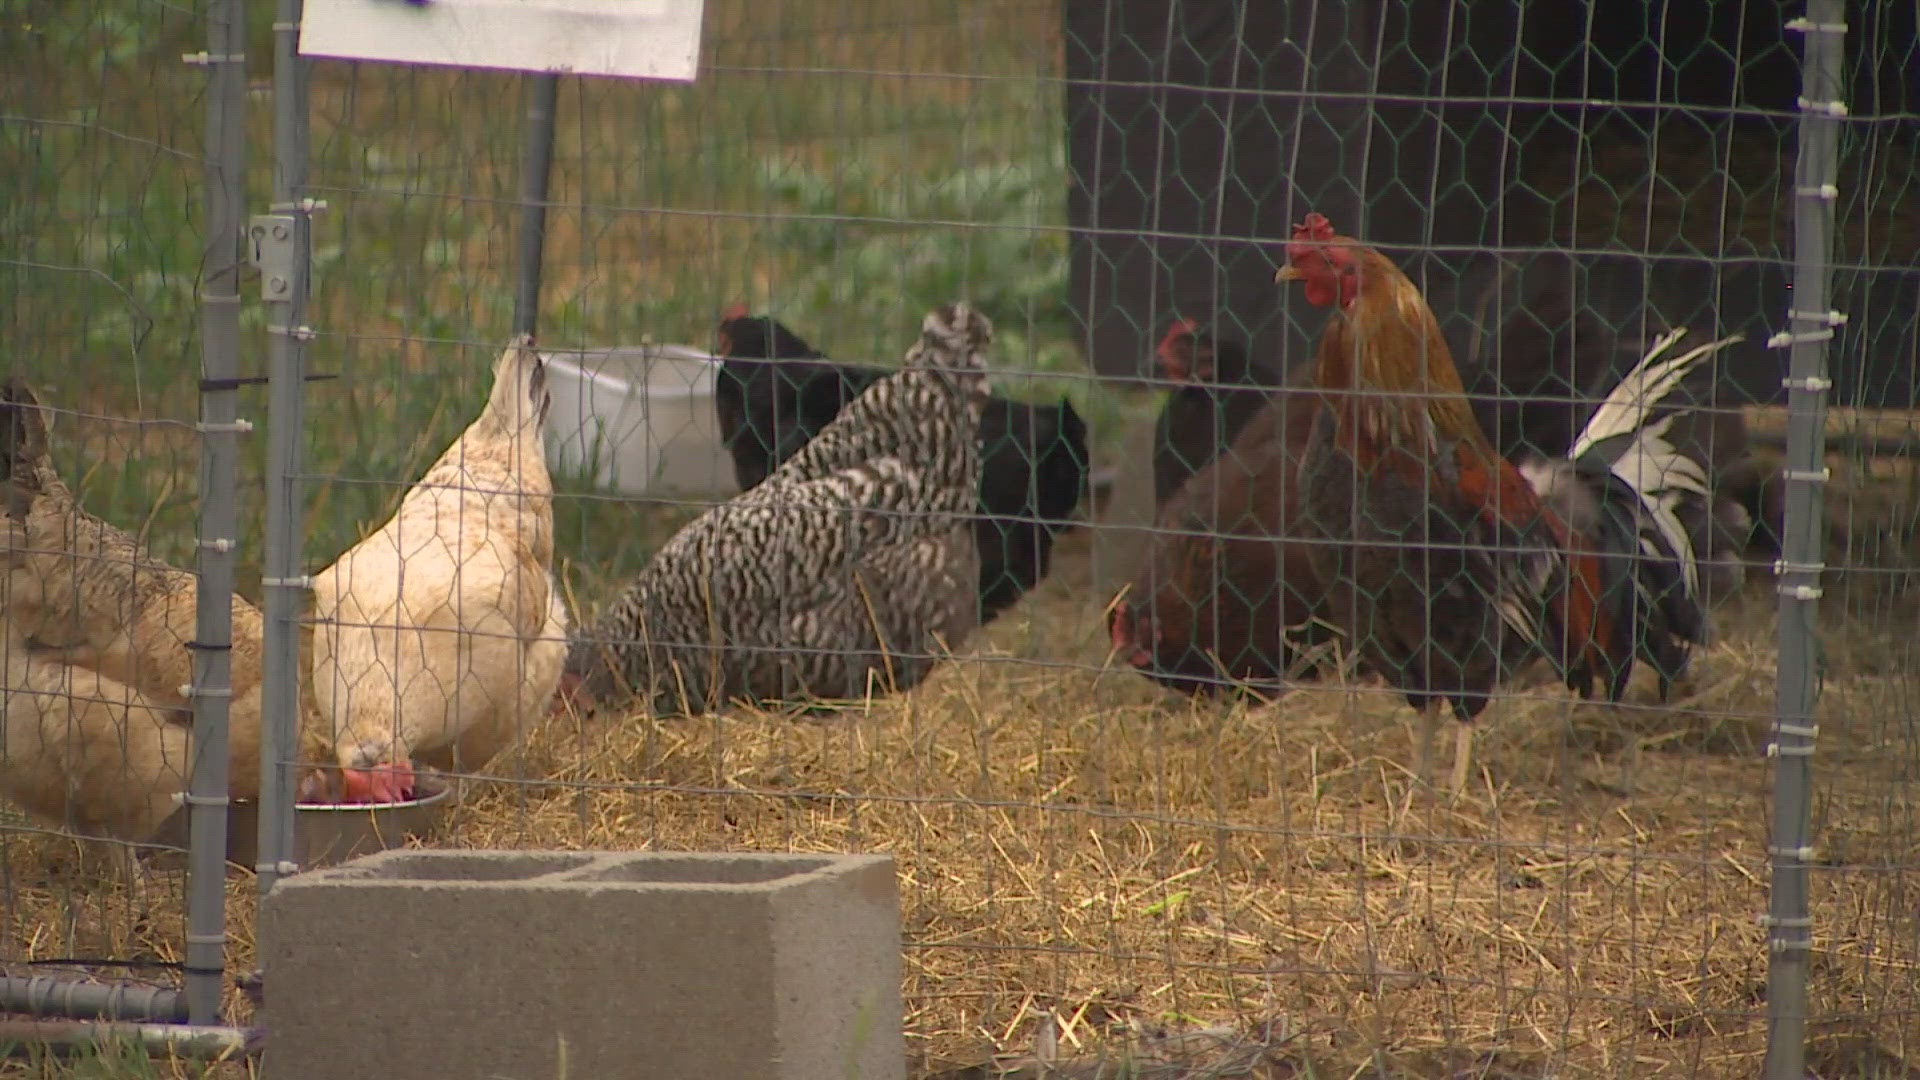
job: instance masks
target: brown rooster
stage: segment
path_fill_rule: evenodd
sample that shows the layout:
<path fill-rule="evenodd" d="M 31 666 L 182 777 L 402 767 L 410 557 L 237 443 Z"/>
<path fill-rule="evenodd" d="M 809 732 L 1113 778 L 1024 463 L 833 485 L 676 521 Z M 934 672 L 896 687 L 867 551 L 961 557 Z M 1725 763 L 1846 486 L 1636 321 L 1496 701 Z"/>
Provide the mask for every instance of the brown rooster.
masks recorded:
<path fill-rule="evenodd" d="M 1470 769 L 1472 726 L 1494 688 L 1524 665 L 1544 656 L 1582 697 L 1601 679 L 1611 700 L 1619 701 L 1636 659 L 1648 661 L 1667 684 L 1706 635 L 1694 541 L 1675 514 L 1679 503 L 1704 496 L 1704 468 L 1665 441 L 1671 414 L 1649 424 L 1649 407 L 1725 340 L 1668 360 L 1661 355 L 1680 333 L 1667 335 L 1594 414 L 1564 470 L 1540 470 L 1540 491 L 1490 444 L 1469 407 L 1455 364 L 1424 296 L 1389 258 L 1335 232 L 1324 215 L 1310 214 L 1296 232 L 1276 281 L 1303 281 L 1308 302 L 1332 309 L 1316 353 L 1317 379 L 1328 400 L 1302 465 L 1306 528 L 1325 542 L 1313 545 L 1318 577 L 1329 590 L 1329 612 L 1370 667 L 1404 694 L 1425 720 L 1417 772 L 1426 779 L 1443 699 L 1459 722 L 1451 787 L 1463 789 Z M 1565 517 L 1579 506 L 1581 528 Z"/>

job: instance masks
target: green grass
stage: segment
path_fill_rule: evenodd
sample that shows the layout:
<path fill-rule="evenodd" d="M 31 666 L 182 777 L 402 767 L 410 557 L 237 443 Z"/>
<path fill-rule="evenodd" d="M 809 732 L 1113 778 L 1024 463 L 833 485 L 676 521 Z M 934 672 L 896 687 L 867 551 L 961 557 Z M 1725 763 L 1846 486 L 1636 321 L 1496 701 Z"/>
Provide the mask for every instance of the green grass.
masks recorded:
<path fill-rule="evenodd" d="M 40 1080 L 203 1080 L 237 1080 L 254 1075 L 254 1070 L 243 1063 L 208 1063 L 185 1060 L 157 1060 L 137 1046 L 114 1042 L 82 1047 L 64 1055 L 33 1047 L 21 1047 L 22 1056 L 0 1062 L 0 1077 Z"/>
<path fill-rule="evenodd" d="M 542 343 L 557 346 L 676 341 L 707 345 L 717 310 L 736 299 L 777 314 L 836 357 L 897 358 L 927 307 L 958 296 L 980 303 L 1000 326 L 999 362 L 1037 375 L 1000 381 L 1012 395 L 1048 401 L 1066 392 L 1099 432 L 1130 405 L 1069 375 L 1083 370 L 1066 307 L 1066 254 L 1055 17 L 1050 10 L 982 0 L 959 8 L 926 0 L 850 9 L 816 0 L 753 4 L 709 3 L 702 77 L 694 85 L 570 79 L 562 84 L 541 324 Z M 321 567 L 383 517 L 404 488 L 479 409 L 489 363 L 511 326 L 524 78 L 514 74 L 327 62 L 313 68 L 311 184 L 329 208 L 316 219 L 310 369 L 342 376 L 308 387 L 306 564 Z M 0 303 L 12 363 L 63 408 L 123 419 L 190 421 L 195 415 L 202 260 L 204 71 L 179 62 L 204 36 L 192 10 L 148 0 L 67 7 L 0 0 L 0 21 L 27 34 L 0 34 L 5 255 L 0 263 Z M 80 481 L 89 507 L 119 524 L 144 529 L 161 555 L 191 559 L 197 460 L 190 431 L 64 421 L 57 436 L 62 471 Z M 626 504 L 563 500 L 559 553 L 591 579 L 630 574 L 660 539 Z M 265 211 L 272 172 L 271 2 L 250 0 L 249 214 Z M 242 462 L 242 591 L 257 579 L 263 504 L 266 392 L 247 388 L 240 409 L 259 426 Z M 266 315 L 251 271 L 244 286 L 245 373 L 265 372 Z"/>

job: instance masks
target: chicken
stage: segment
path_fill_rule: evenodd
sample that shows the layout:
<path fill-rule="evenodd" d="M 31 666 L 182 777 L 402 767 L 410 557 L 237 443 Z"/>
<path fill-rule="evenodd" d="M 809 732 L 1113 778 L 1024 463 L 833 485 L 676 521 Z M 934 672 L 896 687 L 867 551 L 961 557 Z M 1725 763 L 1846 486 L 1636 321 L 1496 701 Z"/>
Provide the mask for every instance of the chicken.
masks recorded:
<path fill-rule="evenodd" d="M 543 362 L 526 335 L 507 345 L 494 366 L 491 393 L 481 413 L 412 488 L 389 520 L 314 578 L 313 687 L 333 745 L 346 802 L 390 802 L 410 797 L 414 761 L 444 770 L 471 771 L 484 766 L 519 737 L 525 721 L 542 715 L 556 692 L 566 649 L 567 613 L 553 574 L 552 488 L 539 431 L 549 403 Z"/>
<path fill-rule="evenodd" d="M 1300 385 L 1312 372 L 1303 364 L 1271 403 L 1254 415 L 1227 450 L 1185 482 L 1163 508 L 1144 563 L 1110 616 L 1109 629 L 1116 654 L 1148 676 L 1177 690 L 1213 692 L 1227 680 L 1276 689 L 1297 663 L 1296 647 L 1326 640 L 1320 608 L 1323 599 L 1308 545 L 1301 542 L 1299 463 L 1321 407 L 1317 394 Z"/>
<path fill-rule="evenodd" d="M 1179 385 L 1170 395 L 1157 422 L 1154 457 L 1155 508 L 1163 508 L 1185 482 L 1213 462 L 1272 396 L 1268 389 L 1281 385 L 1285 373 L 1266 362 L 1251 362 L 1244 342 L 1216 337 L 1193 319 L 1176 319 L 1157 348 L 1156 363 L 1160 376 Z"/>
<path fill-rule="evenodd" d="M 1595 504 L 1595 529 L 1576 531 L 1489 442 L 1473 415 L 1435 317 L 1418 290 L 1389 258 L 1336 233 L 1325 217 L 1312 213 L 1296 231 L 1276 280 L 1303 281 L 1308 302 L 1332 309 L 1316 351 L 1316 377 L 1329 402 L 1302 462 L 1306 527 L 1315 534 L 1315 569 L 1329 590 L 1329 611 L 1371 669 L 1404 694 L 1425 721 L 1418 772 L 1425 779 L 1442 701 L 1449 703 L 1458 725 L 1451 787 L 1463 790 L 1470 770 L 1472 727 L 1494 687 L 1523 665 L 1544 656 L 1582 697 L 1600 680 L 1611 700 L 1619 701 L 1636 660 L 1646 660 L 1669 679 L 1705 633 L 1694 548 L 1670 506 L 1687 495 L 1700 463 L 1676 483 L 1640 462 L 1674 463 L 1662 423 L 1643 426 L 1649 405 L 1596 412 L 1583 444 L 1627 442 L 1611 463 L 1585 453 L 1573 464 Z M 1663 343 L 1623 385 L 1670 388 L 1669 370 L 1682 374 L 1730 341 L 1716 342 L 1677 359 L 1662 359 Z"/>
<path fill-rule="evenodd" d="M 85 836 L 138 842 L 149 839 L 178 807 L 187 784 L 190 713 L 151 701 L 124 684 L 67 663 L 54 654 L 34 654 L 10 602 L 0 610 L 0 778 L 0 793 L 37 817 Z M 30 525 L 37 500 L 34 463 L 22 460 L 18 452 L 29 424 L 43 432 L 37 414 L 21 414 L 34 408 L 23 383 L 6 386 L 6 452 L 0 490 L 7 514 L 0 522 L 0 566 L 12 585 L 22 583 L 38 560 Z"/>
<path fill-rule="evenodd" d="M 991 322 L 962 303 L 929 312 L 902 369 L 874 383 L 762 483 L 691 522 L 661 549 L 626 592 L 601 614 L 568 655 L 568 674 L 591 701 L 605 704 L 635 693 L 657 712 L 711 710 L 729 699 L 856 698 L 875 689 L 907 690 L 926 676 L 942 649 L 957 648 L 976 625 L 978 558 L 968 521 L 978 499 L 980 417 L 989 395 L 983 353 L 991 339 Z"/>
<path fill-rule="evenodd" d="M 85 511 L 52 465 L 44 408 L 22 380 L 10 380 L 0 387 L 0 482 L 6 489 L 11 540 L 0 612 L 7 625 L 8 685 L 48 694 L 48 687 L 70 685 L 81 697 L 122 704 L 77 707 L 70 716 L 77 744 L 60 752 L 74 771 L 64 783 L 75 820 L 109 824 L 123 838 L 146 839 L 165 816 L 154 792 L 180 792 L 191 718 L 189 701 L 198 578 L 150 556 L 132 536 Z M 258 609 L 237 594 L 232 598 L 231 700 L 229 708 L 229 791 L 235 799 L 256 799 L 259 793 L 263 619 Z M 58 718 L 45 698 L 36 698 L 43 728 Z M 38 783 L 51 792 L 53 777 L 42 777 Z"/>
<path fill-rule="evenodd" d="M 1065 398 L 1056 406 L 1035 405 L 990 396 L 981 420 L 982 466 L 978 512 L 973 522 L 980 560 L 979 606 L 981 622 L 990 622 L 1047 576 L 1055 537 L 1065 529 L 1086 487 L 1089 461 L 1086 426 Z M 716 390 L 716 411 L 743 490 L 751 489 L 827 425 L 844 406 L 889 372 L 879 367 L 831 363 L 776 319 L 749 316 L 744 305 L 733 305 L 719 326 L 718 349 L 725 359 Z"/>
<path fill-rule="evenodd" d="M 715 383 L 715 405 L 723 441 L 734 461 L 736 478 L 742 490 L 749 490 L 814 437 L 846 404 L 887 373 L 881 368 L 828 363 L 825 356 L 775 319 L 751 316 L 744 304 L 735 304 L 724 313 L 717 335 L 718 354 L 724 358 Z"/>
<path fill-rule="evenodd" d="M 1514 464 L 1561 459 L 1569 452 L 1592 409 L 1588 402 L 1639 362 L 1645 349 L 1629 346 L 1588 310 L 1575 307 L 1567 282 L 1551 279 L 1525 294 L 1485 350 L 1470 342 L 1471 360 L 1463 367 L 1463 379 L 1478 420 L 1498 450 Z M 1764 467 L 1754 453 L 1744 418 L 1737 410 L 1712 406 L 1712 379 L 1691 379 L 1674 388 L 1672 400 L 1690 407 L 1673 415 L 1668 438 L 1679 450 L 1706 464 L 1713 497 L 1699 509 L 1687 507 L 1690 529 L 1708 538 L 1707 561 L 1715 595 L 1732 592 L 1740 581 L 1735 564 L 1750 544 L 1777 530 L 1777 521 L 1767 522 Z M 1479 300 L 1482 309 L 1500 293 L 1507 279 L 1503 276 Z"/>
<path fill-rule="evenodd" d="M 191 643 L 196 629 L 197 578 L 149 556 L 133 537 L 86 512 L 53 468 L 42 406 L 25 383 L 13 379 L 0 392 L 5 462 L 0 471 L 26 497 L 24 534 L 30 553 L 11 575 L 5 610 L 34 649 L 56 651 L 59 658 L 157 696 L 179 700 L 192 675 Z M 260 684 L 263 624 L 259 610 L 237 594 L 233 599 L 232 691 L 237 701 Z"/>
<path fill-rule="evenodd" d="M 30 649 L 20 626 L 0 614 L 0 680 L 6 691 L 0 698 L 0 793 L 37 817 L 82 836 L 136 842 L 149 841 L 182 803 L 190 767 L 191 713 L 173 704 L 163 703 L 111 678 Z"/>

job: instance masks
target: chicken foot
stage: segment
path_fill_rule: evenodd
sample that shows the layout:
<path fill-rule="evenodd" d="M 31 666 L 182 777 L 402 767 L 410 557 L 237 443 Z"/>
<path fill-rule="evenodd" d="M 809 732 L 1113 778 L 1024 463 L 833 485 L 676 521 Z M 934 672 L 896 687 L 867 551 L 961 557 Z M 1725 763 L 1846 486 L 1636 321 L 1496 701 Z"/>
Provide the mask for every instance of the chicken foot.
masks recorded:
<path fill-rule="evenodd" d="M 1440 698 L 1431 698 L 1420 709 L 1420 730 L 1414 746 L 1414 772 L 1423 787 L 1433 791 L 1433 768 L 1438 732 L 1443 723 Z M 1476 732 L 1475 725 L 1469 721 L 1455 722 L 1453 757 L 1450 775 L 1449 791 L 1456 800 L 1464 791 L 1472 770 L 1473 745 Z"/>

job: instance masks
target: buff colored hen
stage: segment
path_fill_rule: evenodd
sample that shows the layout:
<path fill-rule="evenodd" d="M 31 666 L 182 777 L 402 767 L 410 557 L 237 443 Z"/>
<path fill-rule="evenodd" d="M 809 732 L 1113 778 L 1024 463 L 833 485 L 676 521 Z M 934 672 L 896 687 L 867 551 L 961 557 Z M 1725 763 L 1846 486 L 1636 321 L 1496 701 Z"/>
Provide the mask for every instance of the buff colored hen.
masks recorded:
<path fill-rule="evenodd" d="M 349 802 L 392 802 L 412 796 L 412 762 L 466 772 L 481 768 L 516 740 L 526 720 L 540 716 L 554 697 L 566 651 L 567 614 L 551 571 L 553 551 L 552 487 L 539 431 L 549 403 L 543 362 L 524 335 L 508 345 L 495 364 L 492 390 L 483 411 L 407 494 L 391 519 L 314 578 L 313 690 L 340 768 L 342 796 Z"/>
<path fill-rule="evenodd" d="M 52 465 L 46 410 L 23 381 L 11 380 L 0 386 L 0 493 L 4 493 L 5 533 L 0 536 L 0 648 L 4 661 L 5 762 L 0 764 L 0 789 L 31 811 L 89 833 L 145 841 L 179 804 L 190 762 L 190 683 L 198 577 L 153 557 L 133 536 L 86 511 Z M 237 594 L 232 600 L 229 784 L 232 797 L 251 800 L 259 794 L 263 620 L 259 610 Z M 311 701 L 303 701 L 303 732 L 311 733 Z"/>

